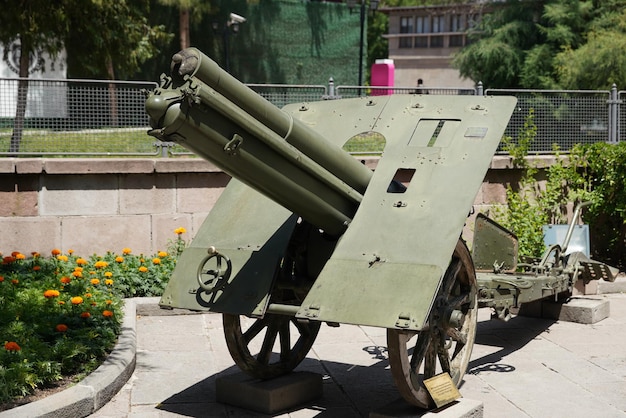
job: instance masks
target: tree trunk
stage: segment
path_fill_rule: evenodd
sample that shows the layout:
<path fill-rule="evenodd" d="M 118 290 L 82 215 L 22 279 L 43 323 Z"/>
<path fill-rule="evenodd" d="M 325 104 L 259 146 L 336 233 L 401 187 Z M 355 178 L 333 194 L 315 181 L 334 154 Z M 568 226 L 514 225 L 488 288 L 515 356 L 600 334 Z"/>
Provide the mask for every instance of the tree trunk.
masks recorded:
<path fill-rule="evenodd" d="M 28 89 L 29 86 L 28 81 L 30 62 L 30 44 L 22 39 L 20 41 L 20 56 L 18 90 L 17 94 L 16 111 L 14 122 L 13 131 L 10 143 L 9 153 L 18 153 L 20 148 L 24 126 L 27 103 Z"/>
<path fill-rule="evenodd" d="M 109 83 L 108 86 L 109 101 L 110 111 L 110 125 L 113 127 L 118 127 L 119 125 L 118 105 L 116 91 L 116 87 L 114 83 Z M 109 55 L 106 60 L 106 64 L 107 74 L 109 80 L 114 80 L 115 76 L 114 69 L 111 57 Z"/>
<path fill-rule="evenodd" d="M 181 50 L 190 47 L 190 13 L 189 9 L 183 8 L 179 8 L 179 14 L 180 42 Z"/>

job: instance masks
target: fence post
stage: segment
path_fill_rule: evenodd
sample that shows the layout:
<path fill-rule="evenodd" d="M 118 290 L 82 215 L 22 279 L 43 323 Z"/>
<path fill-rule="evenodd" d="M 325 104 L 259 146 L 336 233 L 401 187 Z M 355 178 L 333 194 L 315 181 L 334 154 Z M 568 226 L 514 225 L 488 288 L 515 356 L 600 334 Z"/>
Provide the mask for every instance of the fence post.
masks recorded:
<path fill-rule="evenodd" d="M 609 106 L 609 135 L 608 142 L 614 144 L 619 141 L 619 122 L 618 111 L 621 100 L 618 99 L 618 94 L 615 82 L 611 87 L 610 98 L 607 102 Z"/>
<path fill-rule="evenodd" d="M 479 81 L 477 85 L 477 95 L 479 96 L 483 96 L 484 94 L 484 87 L 482 81 Z"/>

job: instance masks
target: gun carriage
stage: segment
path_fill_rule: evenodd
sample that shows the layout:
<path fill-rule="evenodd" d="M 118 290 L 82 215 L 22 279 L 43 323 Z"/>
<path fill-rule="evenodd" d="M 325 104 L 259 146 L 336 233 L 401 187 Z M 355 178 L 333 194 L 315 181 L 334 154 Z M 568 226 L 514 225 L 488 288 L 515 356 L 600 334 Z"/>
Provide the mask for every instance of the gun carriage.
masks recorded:
<path fill-rule="evenodd" d="M 425 409 L 433 405 L 422 380 L 447 371 L 456 385 L 461 381 L 470 360 L 479 306 L 492 306 L 497 317 L 505 319 L 511 306 L 567 291 L 582 272 L 607 274 L 602 265 L 570 256 L 565 260 L 561 247 L 552 249 L 545 257 L 516 274 L 516 238 L 485 217 L 477 218 L 475 248 L 480 248 L 478 267 L 460 236 L 470 210 L 517 100 L 507 97 L 410 95 L 378 96 L 295 104 L 279 109 L 234 78 L 195 48 L 179 51 L 172 59 L 171 76 L 162 75 L 159 87 L 147 94 L 146 106 L 152 128 L 150 134 L 161 140 L 176 142 L 217 165 L 233 177 L 187 249 L 182 254 L 159 305 L 222 313 L 227 346 L 236 364 L 253 378 L 268 379 L 290 372 L 305 358 L 323 322 L 335 327 L 342 323 L 386 328 L 391 371 L 398 390 L 407 401 Z M 341 148 L 351 137 L 374 132 L 385 137 L 385 148 L 374 172 Z"/>

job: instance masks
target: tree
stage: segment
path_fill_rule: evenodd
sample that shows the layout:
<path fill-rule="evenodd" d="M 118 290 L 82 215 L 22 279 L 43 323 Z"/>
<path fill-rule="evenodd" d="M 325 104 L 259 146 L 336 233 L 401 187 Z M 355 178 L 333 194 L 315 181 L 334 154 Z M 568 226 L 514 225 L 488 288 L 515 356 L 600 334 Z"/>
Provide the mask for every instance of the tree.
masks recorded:
<path fill-rule="evenodd" d="M 3 10 L 0 14 L 0 42 L 7 46 L 18 40 L 20 47 L 18 94 L 17 95 L 16 112 L 10 144 L 9 153 L 15 153 L 19 151 L 24 125 L 28 91 L 28 80 L 31 56 L 37 53 L 46 52 L 55 58 L 63 46 L 63 40 L 69 29 L 69 23 L 66 13 L 65 2 L 61 0 L 52 2 L 47 0 L 9 0 L 4 5 Z M 3 60 L 7 60 L 8 49 L 5 49 Z"/>
<path fill-rule="evenodd" d="M 508 0 L 492 14 L 484 18 L 478 30 L 471 34 L 472 43 L 458 53 L 453 62 L 462 75 L 492 88 L 594 89 L 609 88 L 611 84 L 626 85 L 625 55 L 626 49 L 626 14 L 624 10 L 626 0 L 610 0 L 606 1 L 590 0 L 583 1 L 573 0 L 530 0 L 524 1 Z"/>
<path fill-rule="evenodd" d="M 162 4 L 168 6 L 174 6 L 178 8 L 179 12 L 179 30 L 180 46 L 181 50 L 187 48 L 191 45 L 190 33 L 191 23 L 200 21 L 202 14 L 211 12 L 212 8 L 210 2 L 201 0 L 157 0 Z"/>

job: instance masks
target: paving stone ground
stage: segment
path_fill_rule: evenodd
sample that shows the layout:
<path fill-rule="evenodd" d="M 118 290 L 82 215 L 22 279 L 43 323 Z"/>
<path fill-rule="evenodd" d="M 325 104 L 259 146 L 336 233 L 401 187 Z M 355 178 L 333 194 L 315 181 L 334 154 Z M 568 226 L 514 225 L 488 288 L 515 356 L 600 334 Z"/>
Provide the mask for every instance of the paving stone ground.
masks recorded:
<path fill-rule="evenodd" d="M 477 336 L 469 369 L 459 389 L 464 398 L 483 402 L 484 418 L 559 417 L 575 418 L 580 417 L 626 417 L 626 294 L 607 294 L 593 297 L 610 300 L 610 317 L 592 325 L 517 316 L 506 323 L 490 319 L 490 310 L 480 309 Z M 156 306 L 156 299 L 138 309 L 137 326 L 137 366 L 130 380 L 110 402 L 91 416 L 95 418 L 124 417 L 265 417 L 260 414 L 216 402 L 215 378 L 238 372 L 225 345 L 220 315 L 161 311 Z M 293 410 L 273 416 L 294 418 L 367 417 L 369 413 L 399 399 L 392 381 L 387 356 L 385 330 L 371 327 L 342 325 L 336 329 L 324 325 L 310 353 L 298 369 L 319 373 L 324 377 L 323 397 Z"/>

